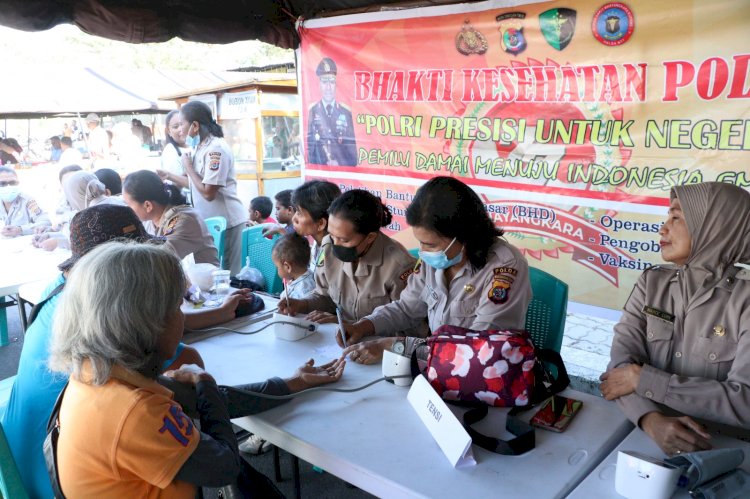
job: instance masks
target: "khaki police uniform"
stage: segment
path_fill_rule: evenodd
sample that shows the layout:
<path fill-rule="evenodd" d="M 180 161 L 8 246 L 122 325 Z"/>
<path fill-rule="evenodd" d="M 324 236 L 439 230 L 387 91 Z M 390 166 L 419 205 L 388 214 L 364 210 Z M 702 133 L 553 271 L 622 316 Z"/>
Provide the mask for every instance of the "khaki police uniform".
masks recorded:
<path fill-rule="evenodd" d="M 215 185 L 220 187 L 213 201 L 208 201 L 198 192 L 194 192 L 191 180 L 191 191 L 194 207 L 203 219 L 216 216 L 223 216 L 227 221 L 227 229 L 225 233 L 224 252 L 225 267 L 235 274 L 239 272 L 242 266 L 241 249 L 242 242 L 241 237 L 242 231 L 245 227 L 247 212 L 237 194 L 237 186 L 233 154 L 228 144 L 222 138 L 210 136 L 206 141 L 200 144 L 195 152 L 193 160 L 195 170 L 201 177 L 204 184 Z"/>
<path fill-rule="evenodd" d="M 194 255 L 195 263 L 208 263 L 219 266 L 218 252 L 213 239 L 206 225 L 196 210 L 186 205 L 170 207 L 163 215 L 155 235 L 166 237 L 166 243 L 180 259 L 191 253 Z"/>
<path fill-rule="evenodd" d="M 398 300 L 416 261 L 401 244 L 382 233 L 378 235 L 365 255 L 361 256 L 355 271 L 351 262 L 344 262 L 335 257 L 332 252 L 333 243 L 330 234 L 322 240 L 322 259 L 315 273 L 316 288 L 312 295 L 304 301 L 309 309 L 335 313 L 337 305 L 341 308 L 342 317 L 346 321 L 354 322 L 368 315 L 377 307 Z"/>
<path fill-rule="evenodd" d="M 365 318 L 374 324 L 376 334 L 385 336 L 405 328 L 415 320 L 427 317 L 430 331 L 434 331 L 442 325 L 453 325 L 477 330 L 498 329 L 524 329 L 525 317 L 532 295 L 526 259 L 516 248 L 499 237 L 489 250 L 487 264 L 481 269 L 473 269 L 468 260 L 447 286 L 444 271 L 421 263 L 409 278 L 407 286 L 398 300 L 380 308 Z"/>
<path fill-rule="evenodd" d="M 322 100 L 309 108 L 307 123 L 307 141 L 308 163 L 313 164 L 335 166 L 357 166 L 357 152 L 352 115 L 351 111 L 345 106 L 335 101 L 335 98 L 329 95 L 333 100 L 326 102 Z M 338 72 L 336 62 L 325 56 L 316 67 L 316 75 L 320 78 L 335 78 Z"/>
<path fill-rule="evenodd" d="M 5 202 L 0 201 L 0 218 L 4 219 L 6 226 L 20 226 L 24 235 L 32 234 L 35 227 L 51 226 L 51 222 L 49 217 L 46 212 L 42 210 L 34 199 L 25 194 L 20 193 L 6 211 Z"/>
<path fill-rule="evenodd" d="M 635 425 L 646 414 L 653 411 L 663 411 L 666 407 L 683 414 L 750 430 L 750 272 L 731 265 L 710 291 L 700 296 L 685 310 L 678 268 L 670 265 L 653 267 L 642 274 L 625 306 L 621 320 L 615 327 L 609 369 L 632 363 L 643 364 L 636 392 L 617 399 L 619 407 Z"/>
<path fill-rule="evenodd" d="M 357 166 L 357 150 L 351 111 L 343 105 L 335 101 L 327 105 L 321 101 L 310 107 L 308 117 L 308 161 L 313 164 L 340 166 Z"/>

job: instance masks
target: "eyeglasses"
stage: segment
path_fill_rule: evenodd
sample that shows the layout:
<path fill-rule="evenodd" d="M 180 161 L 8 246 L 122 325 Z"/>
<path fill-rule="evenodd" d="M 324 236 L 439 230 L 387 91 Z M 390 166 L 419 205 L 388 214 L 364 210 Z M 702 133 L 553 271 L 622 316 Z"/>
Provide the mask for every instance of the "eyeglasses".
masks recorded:
<path fill-rule="evenodd" d="M 0 187 L 12 186 L 16 186 L 19 184 L 18 180 L 11 180 L 9 181 L 0 181 Z"/>

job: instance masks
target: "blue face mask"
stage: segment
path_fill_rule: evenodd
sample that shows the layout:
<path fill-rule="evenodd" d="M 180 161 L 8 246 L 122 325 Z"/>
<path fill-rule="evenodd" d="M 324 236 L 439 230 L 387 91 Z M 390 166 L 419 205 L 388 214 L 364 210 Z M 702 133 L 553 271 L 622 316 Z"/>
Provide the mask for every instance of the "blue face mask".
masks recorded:
<path fill-rule="evenodd" d="M 187 147 L 193 149 L 197 148 L 200 143 L 200 135 L 198 135 L 192 136 L 188 134 L 185 139 L 185 143 Z"/>
<path fill-rule="evenodd" d="M 448 250 L 456 240 L 455 237 L 448 246 L 444 250 L 437 252 L 431 252 L 419 251 L 419 257 L 423 262 L 431 267 L 438 269 L 446 269 L 460 262 L 462 256 L 462 252 L 460 252 L 454 257 L 448 260 L 446 253 Z"/>

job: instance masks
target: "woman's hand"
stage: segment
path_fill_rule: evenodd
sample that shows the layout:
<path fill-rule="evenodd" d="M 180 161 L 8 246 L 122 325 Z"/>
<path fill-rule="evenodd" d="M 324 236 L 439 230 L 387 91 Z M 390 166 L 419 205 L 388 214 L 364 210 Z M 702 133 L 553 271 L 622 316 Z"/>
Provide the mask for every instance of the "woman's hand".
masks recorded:
<path fill-rule="evenodd" d="M 245 288 L 234 291 L 225 297 L 223 303 L 218 308 L 227 315 L 227 321 L 235 318 L 236 311 L 241 303 L 247 303 L 252 295 L 252 290 Z"/>
<path fill-rule="evenodd" d="M 192 154 L 187 153 L 183 153 L 181 156 L 182 161 L 182 165 L 186 172 L 190 171 L 194 171 Z"/>
<path fill-rule="evenodd" d="M 303 301 L 289 298 L 290 299 L 285 298 L 278 301 L 278 312 L 285 315 L 294 316 L 301 313 L 305 313 L 307 310 Z"/>
<path fill-rule="evenodd" d="M 315 367 L 313 358 L 309 360 L 295 371 L 293 377 L 285 381 L 291 393 L 295 393 L 299 391 L 313 387 L 331 383 L 338 381 L 343 374 L 346 362 L 343 357 Z"/>
<path fill-rule="evenodd" d="M 346 345 L 348 346 L 360 342 L 363 337 L 370 336 L 375 334 L 374 325 L 368 320 L 363 320 L 359 322 L 351 324 L 344 323 L 345 333 L 338 329 L 335 337 L 338 345 L 343 348 L 345 346 L 342 338 L 342 334 L 346 333 Z"/>
<path fill-rule="evenodd" d="M 200 367 L 194 364 L 182 365 L 178 370 L 170 370 L 165 372 L 164 376 L 171 378 L 179 382 L 195 386 L 202 381 L 211 381 L 215 383 L 214 378 L 206 371 Z"/>
<path fill-rule="evenodd" d="M 326 312 L 316 310 L 309 313 L 306 317 L 307 320 L 321 324 L 330 323 L 337 323 L 337 315 Z"/>
<path fill-rule="evenodd" d="M 396 338 L 381 338 L 351 345 L 342 352 L 343 357 L 349 356 L 354 361 L 361 364 L 373 364 L 381 361 L 384 349 L 392 347 Z"/>
<path fill-rule="evenodd" d="M 600 390 L 605 399 L 610 401 L 629 394 L 634 393 L 639 383 L 641 371 L 641 366 L 636 364 L 630 364 L 608 370 L 600 376 L 601 383 Z"/>
<path fill-rule="evenodd" d="M 59 246 L 60 239 L 56 238 L 52 238 L 49 233 L 43 233 L 39 234 L 35 234 L 32 239 L 32 246 L 49 251 L 53 251 Z"/>
<path fill-rule="evenodd" d="M 699 424 L 688 416 L 676 417 L 669 417 L 655 410 L 643 416 L 640 421 L 640 426 L 657 444 L 665 454 L 671 455 L 711 449 L 712 447 L 710 443 L 711 435 Z"/>
<path fill-rule="evenodd" d="M 0 231 L 1 234 L 6 237 L 16 237 L 22 235 L 22 228 L 19 226 L 9 225 L 5 225 Z"/>

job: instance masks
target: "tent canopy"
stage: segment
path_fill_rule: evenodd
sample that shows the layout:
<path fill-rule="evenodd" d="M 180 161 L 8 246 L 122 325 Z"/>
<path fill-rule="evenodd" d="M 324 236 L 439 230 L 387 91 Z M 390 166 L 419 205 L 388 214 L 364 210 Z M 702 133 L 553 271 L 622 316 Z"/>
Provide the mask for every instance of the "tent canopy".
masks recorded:
<path fill-rule="evenodd" d="M 140 113 L 165 112 L 175 108 L 175 102 L 159 100 L 159 96 L 180 93 L 188 94 L 196 90 L 230 84 L 255 78 L 261 80 L 289 79 L 290 75 L 282 73 L 214 72 L 201 71 L 129 70 L 57 67 L 33 67 L 25 69 L 20 77 L 7 78 L 3 80 L 4 95 L 13 97 L 0 100 L 0 118 L 25 118 L 56 115 L 62 113 Z"/>
<path fill-rule="evenodd" d="M 256 39 L 284 48 L 296 48 L 299 42 L 295 27 L 296 18 L 307 19 L 338 11 L 353 10 L 378 10 L 384 6 L 398 3 L 405 4 L 404 0 L 380 0 L 376 2 L 369 0 L 224 0 L 220 2 L 213 0 L 132 0 L 125 2 L 117 0 L 4 0 L 0 24 L 25 31 L 40 31 L 49 29 L 59 24 L 75 24 L 84 32 L 105 38 L 133 43 L 163 42 L 177 36 L 184 40 L 208 43 L 225 43 Z M 425 0 L 411 3 L 407 6 L 459 3 L 454 0 Z"/>

